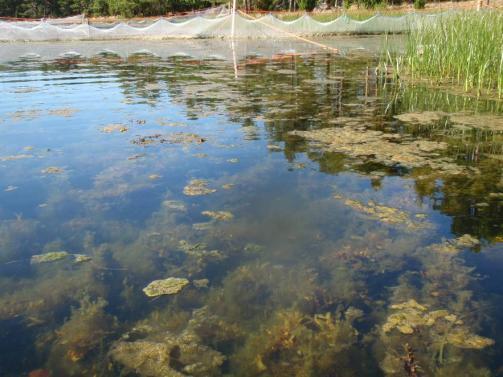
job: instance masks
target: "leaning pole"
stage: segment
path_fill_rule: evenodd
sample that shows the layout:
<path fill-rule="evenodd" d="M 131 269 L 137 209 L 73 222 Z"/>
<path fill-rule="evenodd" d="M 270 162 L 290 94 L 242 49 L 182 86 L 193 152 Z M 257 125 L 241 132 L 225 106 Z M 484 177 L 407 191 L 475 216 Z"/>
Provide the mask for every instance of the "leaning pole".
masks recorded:
<path fill-rule="evenodd" d="M 235 35 L 235 22 L 236 8 L 236 4 L 237 0 L 233 0 L 232 11 L 231 29 L 231 38 L 233 39 Z"/>

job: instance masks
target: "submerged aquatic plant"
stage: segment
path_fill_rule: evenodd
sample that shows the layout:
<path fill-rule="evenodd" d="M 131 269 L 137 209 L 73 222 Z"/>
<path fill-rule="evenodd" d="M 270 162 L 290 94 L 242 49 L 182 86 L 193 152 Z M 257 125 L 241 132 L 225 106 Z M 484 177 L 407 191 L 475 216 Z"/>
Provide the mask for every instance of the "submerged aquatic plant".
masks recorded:
<path fill-rule="evenodd" d="M 64 349 L 68 359 L 75 362 L 81 359 L 88 353 L 92 351 L 98 347 L 104 338 L 113 332 L 117 324 L 115 318 L 107 314 L 104 310 L 108 304 L 104 299 L 99 298 L 95 301 L 91 301 L 90 297 L 85 297 L 81 300 L 79 309 L 73 309 L 70 317 L 57 332 L 58 345 Z"/>
<path fill-rule="evenodd" d="M 330 313 L 307 316 L 296 310 L 279 310 L 269 322 L 249 337 L 247 342 L 231 362 L 235 362 L 240 369 L 238 375 L 249 376 L 269 375 L 274 376 L 313 376 L 346 375 L 344 363 L 347 359 L 347 352 L 357 341 L 358 332 L 354 329 L 351 323 L 356 317 L 339 312 L 336 317 Z M 354 309 L 350 308 L 349 312 L 354 312 Z"/>

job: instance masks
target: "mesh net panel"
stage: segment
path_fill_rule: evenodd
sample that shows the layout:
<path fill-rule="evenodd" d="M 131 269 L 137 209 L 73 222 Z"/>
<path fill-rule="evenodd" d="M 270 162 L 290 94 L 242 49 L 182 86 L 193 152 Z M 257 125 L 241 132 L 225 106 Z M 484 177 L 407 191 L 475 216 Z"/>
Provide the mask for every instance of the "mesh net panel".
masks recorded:
<path fill-rule="evenodd" d="M 12 22 L 0 21 L 0 41 L 40 41 L 63 40 L 102 40 L 125 39 L 158 39 L 181 38 L 230 38 L 232 17 L 228 12 L 222 11 L 216 15 L 198 15 L 178 20 L 169 20 L 161 18 L 146 25 L 139 23 L 120 23 L 113 25 L 93 25 L 86 23 L 82 23 L 82 16 L 77 16 L 74 24 L 52 20 L 36 22 Z M 336 34 L 363 34 L 393 32 L 403 32 L 440 18 L 444 14 L 428 15 L 412 13 L 404 16 L 392 17 L 378 14 L 364 21 L 358 21 L 344 15 L 332 21 L 326 22 L 318 22 L 307 14 L 293 21 L 283 21 L 271 15 L 267 15 L 257 19 L 248 19 L 236 13 L 235 37 L 240 38 L 247 38 L 288 37 L 287 33 L 303 36 L 310 36 Z"/>

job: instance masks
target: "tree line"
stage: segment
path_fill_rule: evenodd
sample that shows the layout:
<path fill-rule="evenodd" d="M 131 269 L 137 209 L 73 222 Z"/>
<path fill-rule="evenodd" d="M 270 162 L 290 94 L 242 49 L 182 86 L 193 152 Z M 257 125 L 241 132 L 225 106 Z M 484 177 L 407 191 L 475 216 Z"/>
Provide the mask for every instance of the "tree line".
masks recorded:
<path fill-rule="evenodd" d="M 125 17 L 140 16 L 156 16 L 179 12 L 193 11 L 228 3 L 232 0 L 0 0 L 0 17 L 20 17 L 32 18 L 55 17 L 65 17 L 78 14 L 84 14 L 88 16 L 121 16 Z M 238 0 L 239 7 L 248 10 L 311 10 L 324 0 Z M 384 0 L 326 0 L 327 5 L 346 5 L 352 1 L 370 7 Z M 402 0 L 391 0 L 395 2 Z"/>

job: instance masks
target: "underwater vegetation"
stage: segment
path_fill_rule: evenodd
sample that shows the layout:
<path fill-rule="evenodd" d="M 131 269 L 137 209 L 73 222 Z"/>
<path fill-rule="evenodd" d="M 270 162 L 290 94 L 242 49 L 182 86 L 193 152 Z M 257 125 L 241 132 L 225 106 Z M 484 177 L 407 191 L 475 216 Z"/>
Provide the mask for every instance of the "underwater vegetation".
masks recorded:
<path fill-rule="evenodd" d="M 105 312 L 104 309 L 108 304 L 103 298 L 99 298 L 95 301 L 91 301 L 90 297 L 85 297 L 80 301 L 78 309 L 73 308 L 69 318 L 56 332 L 57 339 L 52 352 L 64 352 L 66 356 L 70 361 L 75 362 L 79 361 L 92 351 L 96 351 L 108 336 L 114 333 L 117 327 L 117 319 Z"/>
<path fill-rule="evenodd" d="M 251 334 L 243 349 L 230 361 L 238 364 L 239 375 L 248 376 L 268 375 L 273 376 L 323 376 L 342 373 L 344 375 L 345 364 L 350 359 L 349 350 L 357 341 L 358 332 L 353 328 L 351 322 L 363 314 L 349 308 L 346 313 L 338 313 L 336 319 L 329 313 L 306 316 L 296 310 L 282 310 L 275 313 L 274 317 L 255 334 Z"/>
<path fill-rule="evenodd" d="M 202 59 L 178 55 L 166 59 L 144 52 L 121 57 L 108 52 L 74 60 L 42 61 L 28 59 L 3 65 L 0 83 L 10 88 L 7 108 L 0 107 L 2 142 L 0 146 L 0 291 L 0 374 L 7 377 L 28 376 L 166 377 L 177 376 L 371 376 L 494 376 L 501 367 L 501 266 L 489 262 L 501 250 L 502 224 L 501 115 L 495 102 L 434 93 L 423 88 L 383 88 L 372 68 L 378 62 L 357 49 L 340 58 L 323 53 L 303 55 L 284 52 L 273 57 L 248 55 L 237 62 L 238 79 L 228 62 L 218 57 Z M 24 74 L 41 71 L 49 84 L 34 91 L 16 87 Z M 68 110 L 87 105 L 87 111 L 56 111 L 48 121 L 47 102 L 64 101 Z M 111 111 L 99 110 L 105 103 Z"/>

